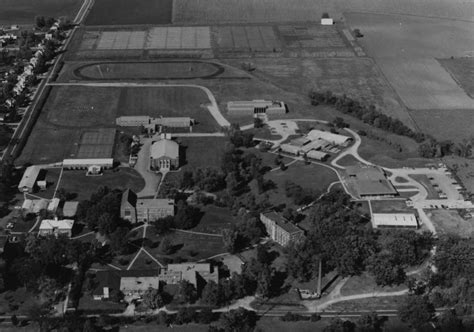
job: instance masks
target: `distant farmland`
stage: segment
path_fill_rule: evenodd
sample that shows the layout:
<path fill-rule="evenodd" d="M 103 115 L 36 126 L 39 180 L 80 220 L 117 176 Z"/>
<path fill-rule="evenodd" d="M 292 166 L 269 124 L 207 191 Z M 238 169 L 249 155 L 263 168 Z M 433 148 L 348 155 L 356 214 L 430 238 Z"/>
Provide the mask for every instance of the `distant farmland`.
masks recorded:
<path fill-rule="evenodd" d="M 172 17 L 172 4 L 173 0 L 96 0 L 86 20 L 86 25 L 116 25 L 139 24 L 170 24 Z"/>
<path fill-rule="evenodd" d="M 62 16 L 67 16 L 73 19 L 83 2 L 83 0 L 0 0 L 0 25 L 17 24 L 22 24 L 35 25 L 34 17 L 38 15 L 57 17 Z"/>
<path fill-rule="evenodd" d="M 471 98 L 474 98 L 474 58 L 455 58 L 453 59 L 446 59 L 438 60 L 441 64 L 452 76 L 455 80 L 464 90 Z"/>

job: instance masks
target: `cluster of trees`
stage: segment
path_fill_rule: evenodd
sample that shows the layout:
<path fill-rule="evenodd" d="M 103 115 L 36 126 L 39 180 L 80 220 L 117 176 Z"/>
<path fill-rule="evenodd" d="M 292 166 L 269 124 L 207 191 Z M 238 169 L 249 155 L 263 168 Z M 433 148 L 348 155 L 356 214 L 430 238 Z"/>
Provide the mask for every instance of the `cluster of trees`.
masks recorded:
<path fill-rule="evenodd" d="M 202 214 L 199 208 L 193 206 L 188 204 L 185 200 L 179 199 L 176 204 L 176 213 L 174 216 L 170 216 L 163 218 L 154 221 L 154 225 L 156 229 L 159 234 L 166 234 L 169 230 L 173 228 L 184 229 L 189 229 L 195 227 L 199 222 L 201 218 Z"/>
<path fill-rule="evenodd" d="M 232 225 L 230 229 L 224 230 L 223 235 L 223 239 L 225 247 L 230 253 L 236 253 L 249 246 L 258 243 L 263 233 L 261 222 L 256 217 L 246 214 L 242 218 L 238 223 Z"/>
<path fill-rule="evenodd" d="M 291 244 L 288 249 L 288 271 L 294 277 L 300 280 L 309 280 L 317 276 L 319 261 L 323 261 L 323 272 L 335 270 L 342 276 L 357 275 L 366 270 L 374 274 L 378 284 L 383 285 L 401 284 L 406 278 L 404 268 L 408 266 L 418 264 L 428 255 L 433 243 L 430 233 L 419 234 L 409 231 L 392 231 L 385 233 L 375 232 L 368 226 L 366 217 L 358 213 L 347 195 L 341 191 L 334 191 L 322 198 L 315 206 L 310 216 L 311 230 L 303 241 Z M 384 237 L 382 241 L 378 241 L 380 236 Z"/>
<path fill-rule="evenodd" d="M 344 95 L 334 95 L 331 91 L 321 92 L 312 90 L 309 95 L 309 96 L 313 105 L 324 104 L 332 105 L 338 110 L 344 113 L 352 116 L 375 127 L 391 132 L 395 134 L 409 137 L 418 142 L 423 142 L 426 138 L 424 134 L 414 131 L 399 120 L 386 115 L 376 110 L 374 105 L 367 106 L 358 101 Z"/>
<path fill-rule="evenodd" d="M 466 158 L 470 157 L 472 155 L 474 143 L 474 136 L 470 139 L 464 139 L 460 142 L 455 143 L 449 140 L 439 142 L 435 139 L 431 138 L 420 144 L 418 151 L 421 156 L 426 158 L 441 157 L 448 155 L 455 155 Z"/>
<path fill-rule="evenodd" d="M 253 140 L 254 136 L 252 133 L 248 132 L 244 132 L 241 130 L 239 125 L 234 123 L 235 124 L 231 124 L 230 128 L 228 130 L 228 135 L 230 139 L 230 141 L 236 148 L 243 147 L 251 147 L 255 145 L 254 141 Z"/>
<path fill-rule="evenodd" d="M 193 171 L 184 171 L 180 183 L 180 188 L 184 189 L 193 188 L 197 188 L 204 191 L 209 192 L 213 192 L 218 191 L 224 189 L 226 185 L 224 173 L 218 169 L 209 167 L 204 169 L 200 168 Z"/>
<path fill-rule="evenodd" d="M 12 163 L 6 160 L 3 160 L 0 165 L 0 218 L 6 215 L 10 212 L 9 207 L 11 201 L 14 197 L 16 193 L 16 184 L 19 182 L 20 172 L 14 168 Z"/>
<path fill-rule="evenodd" d="M 45 28 L 48 29 L 52 27 L 56 21 L 57 20 L 53 17 L 46 17 L 46 18 L 43 16 L 36 16 L 35 19 L 35 24 L 37 28 L 41 29 Z"/>
<path fill-rule="evenodd" d="M 286 197 L 292 198 L 295 205 L 303 205 L 311 203 L 318 194 L 313 190 L 301 187 L 301 186 L 289 180 L 286 180 L 284 186 L 284 188 Z"/>

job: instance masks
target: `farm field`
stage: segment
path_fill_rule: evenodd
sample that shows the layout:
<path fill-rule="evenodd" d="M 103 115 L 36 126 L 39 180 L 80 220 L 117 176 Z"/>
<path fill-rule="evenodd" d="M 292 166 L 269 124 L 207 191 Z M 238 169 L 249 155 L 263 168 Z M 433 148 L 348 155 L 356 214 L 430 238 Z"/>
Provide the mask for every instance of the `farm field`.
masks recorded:
<path fill-rule="evenodd" d="M 18 24 L 35 25 L 34 17 L 39 15 L 56 17 L 63 16 L 67 16 L 72 19 L 73 19 L 84 1 L 82 0 L 42 0 L 40 1 L 36 0 L 0 0 L 0 25 Z"/>
<path fill-rule="evenodd" d="M 456 58 L 452 59 L 439 59 L 440 64 L 450 73 L 453 78 L 464 90 L 471 98 L 474 98 L 474 59 L 470 58 Z"/>
<path fill-rule="evenodd" d="M 472 125 L 474 122 L 474 113 L 473 109 L 455 110 L 438 109 L 434 110 L 422 110 L 410 111 L 411 116 L 422 132 L 431 135 L 439 140 L 451 140 L 454 142 L 459 142 L 465 139 L 469 139 L 473 136 Z"/>
<path fill-rule="evenodd" d="M 320 0 L 316 1 L 304 0 L 296 2 L 289 0 L 182 0 L 176 0 L 173 9 L 173 23 L 197 23 L 210 22 L 216 23 L 235 22 L 240 22 L 311 21 L 322 16 L 322 12 L 329 12 L 333 17 L 337 18 L 345 12 L 350 11 L 362 11 L 385 13 L 397 13 L 438 17 L 446 17 L 473 20 L 472 14 L 474 7 L 473 3 L 460 0 L 441 0 L 434 2 L 430 0 L 400 0 L 396 1 L 386 0 Z"/>
<path fill-rule="evenodd" d="M 132 1 L 124 0 L 96 0 L 90 12 L 85 21 L 86 25 L 116 25 L 139 24 L 170 24 L 172 19 L 172 14 L 173 0 L 136 0 Z"/>
<path fill-rule="evenodd" d="M 474 103 L 457 84 L 435 58 L 445 58 L 453 56 L 461 56 L 472 50 L 472 30 L 474 26 L 474 22 L 464 22 L 446 21 L 439 19 L 405 16 L 350 13 L 347 17 L 349 25 L 361 29 L 365 36 L 360 42 L 370 56 L 374 57 L 389 81 L 400 96 L 409 109 L 464 109 L 473 107 Z M 439 43 L 440 37 L 445 42 Z"/>
<path fill-rule="evenodd" d="M 462 237 L 471 237 L 474 233 L 474 219 L 471 218 L 466 220 L 462 218 L 456 210 L 430 210 L 426 213 L 433 223 L 438 233 L 443 234 L 454 234 L 458 235 Z"/>
<path fill-rule="evenodd" d="M 108 62 L 82 65 L 74 70 L 74 75 L 80 78 L 98 80 L 112 80 L 135 79 L 143 80 L 152 79 L 187 79 L 194 78 L 211 77 L 219 73 L 224 70 L 221 66 L 213 63 L 194 61 L 163 61 L 161 62 Z"/>
<path fill-rule="evenodd" d="M 269 80 L 282 89 L 296 93 L 300 93 L 306 96 L 313 89 L 324 91 L 329 90 L 336 94 L 343 94 L 366 103 L 376 105 L 381 112 L 399 119 L 408 125 L 415 127 L 408 113 L 399 102 L 398 98 L 382 75 L 380 71 L 371 59 L 354 58 L 344 59 L 317 59 L 313 58 L 295 59 L 282 58 L 260 59 L 256 58 L 252 60 L 256 68 L 253 74 L 258 78 Z M 225 60 L 224 62 L 238 67 L 241 62 L 237 60 Z"/>

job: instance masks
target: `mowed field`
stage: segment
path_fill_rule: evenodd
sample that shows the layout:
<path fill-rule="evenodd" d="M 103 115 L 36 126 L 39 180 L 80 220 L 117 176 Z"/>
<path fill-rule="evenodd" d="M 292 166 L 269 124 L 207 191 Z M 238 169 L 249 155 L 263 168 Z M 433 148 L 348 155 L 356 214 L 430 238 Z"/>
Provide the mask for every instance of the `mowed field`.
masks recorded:
<path fill-rule="evenodd" d="M 35 25 L 34 17 L 39 15 L 56 17 L 63 16 L 67 16 L 72 19 L 74 18 L 84 0 L 0 0 L 0 25 L 17 24 Z"/>
<path fill-rule="evenodd" d="M 114 25 L 137 24 L 171 24 L 172 14 L 173 0 L 95 0 L 93 7 L 86 19 L 86 25 Z"/>
<path fill-rule="evenodd" d="M 442 59 L 438 60 L 444 68 L 450 73 L 453 78 L 464 90 L 471 98 L 474 98 L 474 58 L 464 57 L 466 58 Z"/>
<path fill-rule="evenodd" d="M 75 69 L 74 73 L 78 78 L 98 80 L 113 80 L 136 79 L 144 80 L 149 79 L 185 79 L 209 77 L 217 74 L 224 70 L 220 66 L 211 63 L 194 61 L 164 61 L 160 62 L 109 62 L 84 65 Z"/>
<path fill-rule="evenodd" d="M 426 16 L 455 18 L 467 20 L 474 20 L 474 2 L 461 0 L 330 0 L 199 0 L 174 0 L 173 23 L 199 23 L 208 22 L 213 23 L 236 22 L 260 22 L 313 21 L 320 18 L 323 12 L 329 12 L 333 17 L 338 18 L 345 12 L 352 11 L 386 13 L 395 13 Z"/>

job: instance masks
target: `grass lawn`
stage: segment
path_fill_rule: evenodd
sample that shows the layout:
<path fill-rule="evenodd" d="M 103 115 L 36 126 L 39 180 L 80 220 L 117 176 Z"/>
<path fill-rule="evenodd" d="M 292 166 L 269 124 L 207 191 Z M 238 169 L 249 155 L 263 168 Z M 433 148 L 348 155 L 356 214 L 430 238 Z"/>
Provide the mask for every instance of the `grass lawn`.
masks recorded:
<path fill-rule="evenodd" d="M 285 171 L 279 170 L 269 172 L 265 174 L 265 179 L 273 181 L 277 188 L 269 191 L 270 197 L 270 201 L 276 204 L 279 204 L 289 200 L 288 199 L 285 194 L 284 186 L 286 181 L 291 181 L 305 188 L 314 190 L 318 192 L 325 192 L 330 183 L 338 181 L 338 178 L 334 171 L 328 168 L 319 165 L 313 164 L 306 165 L 304 162 L 299 161 L 290 165 Z"/>
<path fill-rule="evenodd" d="M 40 1 L 36 0 L 0 0 L 0 21 L 0 25 L 18 24 L 35 25 L 35 16 L 57 17 L 62 16 L 67 16 L 72 19 L 73 19 L 83 2 L 82 0 L 42 0 Z"/>
<path fill-rule="evenodd" d="M 191 169 L 211 167 L 220 168 L 223 154 L 229 139 L 222 137 L 181 137 L 176 140 L 183 146 L 185 146 L 185 159 L 186 163 L 182 171 Z"/>
<path fill-rule="evenodd" d="M 249 132 L 253 134 L 254 134 L 254 138 L 256 138 L 268 140 L 278 140 L 282 138 L 280 135 L 273 135 L 267 125 L 263 127 L 259 128 L 254 128 L 250 129 L 247 131 L 245 132 Z"/>
<path fill-rule="evenodd" d="M 119 171 L 105 171 L 102 176 L 92 177 L 86 176 L 84 170 L 77 171 L 69 170 L 63 172 L 59 188 L 63 189 L 71 193 L 77 193 L 75 200 L 79 200 L 89 199 L 92 193 L 96 192 L 99 186 L 107 186 L 112 189 L 118 188 L 123 190 L 129 188 L 138 193 L 145 185 L 143 178 L 134 170 L 129 168 L 122 167 L 117 169 Z"/>
<path fill-rule="evenodd" d="M 395 181 L 398 183 L 405 183 L 409 182 L 406 178 L 398 176 L 396 178 L 395 176 Z"/>
<path fill-rule="evenodd" d="M 416 211 L 412 208 L 407 207 L 407 206 L 404 200 L 372 200 L 371 203 L 372 209 L 374 213 L 390 213 L 401 212 L 399 213 L 408 212 L 412 212 Z"/>
<path fill-rule="evenodd" d="M 373 277 L 367 273 L 364 273 L 359 276 L 351 276 L 341 290 L 341 295 L 345 296 L 364 293 L 377 292 L 393 292 L 402 290 L 407 288 L 404 284 L 396 286 L 390 287 L 382 287 L 377 285 Z"/>
<path fill-rule="evenodd" d="M 430 210 L 426 213 L 433 223 L 438 233 L 445 234 L 456 234 L 462 237 L 469 237 L 474 235 L 474 219 L 463 219 L 456 210 Z"/>
<path fill-rule="evenodd" d="M 186 261 L 196 261 L 208 258 L 212 256 L 226 252 L 222 238 L 222 237 L 186 233 L 181 231 L 175 231 L 164 236 L 169 237 L 175 247 L 176 251 L 172 254 L 168 255 L 162 255 L 158 248 L 145 247 L 158 261 L 163 262 L 165 258 L 172 259 L 180 257 Z M 147 238 L 154 242 L 163 240 L 163 236 L 157 236 L 150 227 L 147 231 Z"/>
<path fill-rule="evenodd" d="M 99 312 L 102 310 L 113 310 L 117 312 L 122 312 L 125 308 L 124 304 L 115 303 L 110 301 L 94 300 L 89 294 L 84 294 L 79 301 L 78 310 L 81 310 L 93 312 Z"/>
<path fill-rule="evenodd" d="M 440 63 L 451 75 L 455 80 L 464 90 L 471 98 L 474 98 L 474 59 L 470 58 L 457 58 L 453 59 L 437 59 Z"/>
<path fill-rule="evenodd" d="M 0 314 L 24 314 L 29 305 L 35 297 L 35 295 L 27 291 L 26 288 L 19 288 L 13 291 L 7 291 L 0 294 Z"/>
<path fill-rule="evenodd" d="M 172 23 L 172 10 L 173 4 L 172 0 L 135 0 L 131 2 L 127 0 L 96 0 L 91 11 L 90 12 L 85 21 L 86 25 L 114 25 L 137 24 L 168 24 Z"/>
<path fill-rule="evenodd" d="M 403 198 L 410 198 L 418 194 L 420 192 L 418 191 L 406 191 L 402 192 L 399 192 L 399 196 Z"/>
<path fill-rule="evenodd" d="M 344 167 L 349 166 L 357 165 L 360 163 L 354 156 L 350 155 L 346 155 L 337 161 L 337 164 Z"/>
<path fill-rule="evenodd" d="M 468 159 L 452 156 L 443 158 L 449 167 L 456 169 L 456 175 L 457 175 L 468 192 L 474 193 L 474 159 Z"/>
<path fill-rule="evenodd" d="M 427 198 L 425 199 L 439 199 L 439 195 L 435 188 L 432 185 L 429 179 L 426 175 L 422 174 L 413 174 L 408 176 L 410 177 L 421 184 L 426 190 L 428 194 Z"/>
<path fill-rule="evenodd" d="M 400 296 L 374 297 L 369 298 L 339 302 L 332 305 L 327 308 L 326 311 L 353 311 L 362 310 L 366 311 L 383 310 L 392 310 L 397 309 L 399 305 L 406 302 L 407 295 Z"/>
<path fill-rule="evenodd" d="M 128 115 L 148 115 L 153 117 L 166 116 L 177 117 L 184 116 L 188 116 L 196 120 L 197 124 L 192 130 L 196 132 L 212 132 L 219 131 L 220 127 L 204 105 L 209 103 L 208 97 L 201 89 L 193 87 L 141 87 L 137 88 L 131 87 L 127 87 L 122 90 L 118 104 L 118 112 L 117 116 Z"/>
<path fill-rule="evenodd" d="M 142 251 L 134 262 L 131 268 L 133 270 L 138 270 L 155 269 L 160 268 L 160 265 L 150 258 L 146 253 Z"/>
<path fill-rule="evenodd" d="M 236 217 L 232 216 L 231 211 L 227 208 L 223 208 L 212 205 L 209 205 L 202 208 L 201 210 L 204 214 L 201 219 L 198 225 L 191 230 L 193 231 L 206 233 L 221 234 L 222 230 L 230 228 L 232 224 L 234 224 L 238 221 Z"/>

